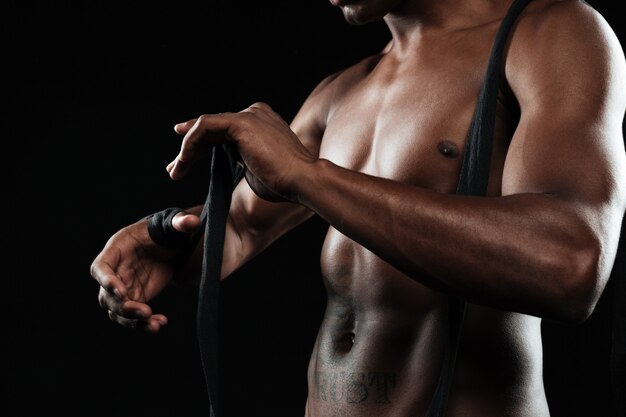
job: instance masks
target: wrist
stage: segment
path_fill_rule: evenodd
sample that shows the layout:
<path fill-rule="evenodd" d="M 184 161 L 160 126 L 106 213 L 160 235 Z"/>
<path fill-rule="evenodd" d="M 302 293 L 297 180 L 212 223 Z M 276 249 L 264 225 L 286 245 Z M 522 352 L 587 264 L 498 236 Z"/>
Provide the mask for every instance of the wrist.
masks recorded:
<path fill-rule="evenodd" d="M 152 241 L 162 247 L 173 250 L 180 250 L 189 244 L 191 238 L 190 234 L 176 230 L 173 225 L 173 219 L 178 213 L 186 211 L 183 208 L 171 207 L 152 214 L 145 219 L 148 220 L 147 230 Z"/>
<path fill-rule="evenodd" d="M 319 158 L 305 164 L 304 163 L 303 169 L 299 170 L 297 177 L 292 183 L 291 189 L 292 191 L 292 201 L 302 205 L 308 206 L 312 199 L 323 190 L 323 179 L 334 165 L 333 163 L 326 159 Z"/>

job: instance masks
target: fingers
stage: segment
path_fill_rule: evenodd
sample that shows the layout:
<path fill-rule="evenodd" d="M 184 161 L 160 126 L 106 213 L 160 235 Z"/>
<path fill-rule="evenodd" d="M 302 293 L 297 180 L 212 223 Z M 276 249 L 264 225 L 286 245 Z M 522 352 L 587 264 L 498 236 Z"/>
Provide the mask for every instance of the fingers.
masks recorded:
<path fill-rule="evenodd" d="M 284 122 L 276 112 L 267 104 L 263 102 L 258 102 L 237 113 L 224 113 L 205 115 L 175 125 L 174 130 L 179 134 L 184 135 L 180 152 L 174 160 L 167 165 L 166 169 L 172 179 L 176 180 L 184 177 L 195 160 L 199 157 L 213 144 L 223 143 L 228 140 L 232 140 L 238 143 L 244 135 L 240 134 L 251 129 L 253 124 L 263 120 L 267 122 L 271 120 Z"/>
<path fill-rule="evenodd" d="M 146 319 L 131 319 L 121 316 L 109 311 L 109 316 L 110 320 L 124 327 L 134 330 L 146 331 L 147 332 L 154 333 L 158 332 L 161 328 L 167 324 L 167 318 L 163 315 L 154 315 Z"/>
<path fill-rule="evenodd" d="M 186 135 L 201 119 L 206 119 L 211 117 L 218 116 L 230 115 L 233 113 L 219 113 L 221 114 L 209 115 L 204 115 L 199 118 L 190 119 L 190 120 L 176 124 L 174 127 L 175 132 L 182 135 Z M 254 112 L 259 109 L 261 112 L 277 116 L 273 110 L 271 106 L 266 103 L 262 102 L 256 102 L 251 105 L 247 108 L 241 111 L 240 113 L 250 112 Z"/>
<path fill-rule="evenodd" d="M 152 314 L 151 308 L 146 304 L 130 300 L 123 300 L 101 288 L 98 298 L 99 303 L 103 309 L 107 310 L 109 318 L 113 321 L 127 328 L 152 332 L 156 332 L 168 322 L 167 317 L 161 314 Z"/>
<path fill-rule="evenodd" d="M 182 135 L 186 134 L 191 127 L 196 123 L 197 119 L 198 118 L 195 118 L 188 121 L 176 124 L 174 127 L 175 132 Z"/>
<path fill-rule="evenodd" d="M 184 177 L 195 160 L 203 155 L 210 145 L 214 144 L 223 143 L 227 140 L 228 132 L 237 121 L 232 113 L 222 113 L 211 115 L 203 115 L 196 119 L 176 125 L 175 129 L 177 132 L 185 135 L 183 139 L 180 152 L 174 160 L 167 167 L 167 171 L 172 179 L 177 180 Z"/>
<path fill-rule="evenodd" d="M 111 265 L 118 262 L 113 255 L 112 259 L 107 259 L 107 253 L 104 253 L 95 259 L 92 264 L 90 269 L 91 275 L 100 285 L 107 292 L 120 298 L 123 299 L 127 296 L 127 290 L 125 285 L 121 279 L 117 275 L 114 271 Z"/>
<path fill-rule="evenodd" d="M 173 167 L 175 163 L 175 160 L 171 162 L 166 166 L 166 172 L 167 170 L 168 174 L 170 174 Z"/>
<path fill-rule="evenodd" d="M 198 216 L 184 212 L 179 212 L 181 213 L 176 214 L 172 220 L 172 225 L 174 229 L 180 232 L 187 233 L 192 233 L 196 230 L 201 226 L 201 220 Z"/>
<path fill-rule="evenodd" d="M 101 287 L 98 296 L 98 301 L 101 307 L 104 309 L 114 313 L 114 314 L 128 318 L 137 319 L 144 319 L 149 318 L 152 314 L 152 310 L 147 304 L 119 297 L 117 295 L 109 293 L 106 289 Z"/>

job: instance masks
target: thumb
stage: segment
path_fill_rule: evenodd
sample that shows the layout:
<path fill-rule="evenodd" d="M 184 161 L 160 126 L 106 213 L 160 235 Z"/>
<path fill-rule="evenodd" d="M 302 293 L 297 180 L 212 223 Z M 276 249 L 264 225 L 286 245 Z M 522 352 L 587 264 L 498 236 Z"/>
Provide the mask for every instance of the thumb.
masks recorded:
<path fill-rule="evenodd" d="M 191 214 L 183 211 L 175 215 L 172 221 L 172 225 L 175 230 L 184 233 L 192 233 L 198 229 L 201 225 L 201 220 L 197 215 Z"/>

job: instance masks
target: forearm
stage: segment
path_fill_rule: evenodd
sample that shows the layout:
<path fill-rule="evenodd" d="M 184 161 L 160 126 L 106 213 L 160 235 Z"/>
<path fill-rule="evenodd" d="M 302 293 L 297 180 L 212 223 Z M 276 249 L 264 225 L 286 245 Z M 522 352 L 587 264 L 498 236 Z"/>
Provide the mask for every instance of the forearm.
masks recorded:
<path fill-rule="evenodd" d="M 297 204 L 289 203 L 273 203 L 265 201 L 255 195 L 246 183 L 242 181 L 235 190 L 226 223 L 221 274 L 221 279 L 225 279 L 287 232 L 310 218 L 313 213 L 305 207 Z M 179 270 L 176 277 L 177 282 L 186 286 L 197 286 L 199 282 L 204 251 L 203 239 L 199 239 L 198 243 L 189 259 Z M 199 216 L 202 211 L 203 206 L 199 205 L 186 210 Z"/>
<path fill-rule="evenodd" d="M 341 232 L 370 250 L 408 275 L 433 288 L 460 295 L 470 301 L 499 308 L 570 321 L 583 314 L 576 310 L 585 308 L 596 281 L 598 258 L 597 238 L 581 214 L 564 201 L 549 195 L 529 194 L 490 198 L 448 195 L 343 169 L 327 161 L 319 160 L 310 173 L 304 173 L 295 187 L 298 201 L 310 208 Z"/>
<path fill-rule="evenodd" d="M 240 240 L 232 221 L 230 215 L 227 219 L 224 243 L 221 278 L 224 279 L 243 264 L 241 254 L 244 248 L 241 247 Z M 199 238 L 193 251 L 187 260 L 179 267 L 174 278 L 175 282 L 183 286 L 198 287 L 201 273 L 204 254 L 204 238 Z M 203 207 L 199 205 L 199 211 L 195 207 L 187 210 L 199 216 Z M 249 252 L 252 249 L 247 248 Z"/>

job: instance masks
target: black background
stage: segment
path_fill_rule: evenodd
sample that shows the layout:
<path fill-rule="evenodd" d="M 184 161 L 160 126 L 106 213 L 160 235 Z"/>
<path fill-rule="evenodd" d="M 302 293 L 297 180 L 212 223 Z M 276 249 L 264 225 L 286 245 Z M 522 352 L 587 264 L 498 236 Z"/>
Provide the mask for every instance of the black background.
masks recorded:
<path fill-rule="evenodd" d="M 182 182 L 171 182 L 164 169 L 179 149 L 180 139 L 173 131 L 173 125 L 203 113 L 240 110 L 256 101 L 265 101 L 289 121 L 311 89 L 325 76 L 379 50 L 390 37 L 382 22 L 359 27 L 347 25 L 339 12 L 326 1 L 245 1 L 111 2 L 4 2 L 2 16 L 2 165 L 4 220 L 3 233 L 3 347 L 1 415 L 34 417 L 48 412 L 66 416 L 207 416 L 208 408 L 194 331 L 195 295 L 190 289 L 171 287 L 155 301 L 154 308 L 168 315 L 171 323 L 158 335 L 139 334 L 111 323 L 97 302 L 98 286 L 88 273 L 91 261 L 114 232 L 148 213 L 170 206 L 190 206 L 204 201 L 207 175 L 200 165 Z M 223 348 L 222 368 L 225 411 L 234 416 L 302 416 L 306 392 L 305 369 L 325 301 L 317 259 L 326 224 L 315 218 L 289 234 L 223 284 Z M 608 304 L 604 298 L 592 318 L 577 327 L 544 322 L 545 370 L 546 389 L 553 416 L 611 416 L 608 376 L 609 323 Z M 604 15 L 624 44 L 624 26 L 616 2 L 589 1 Z"/>

